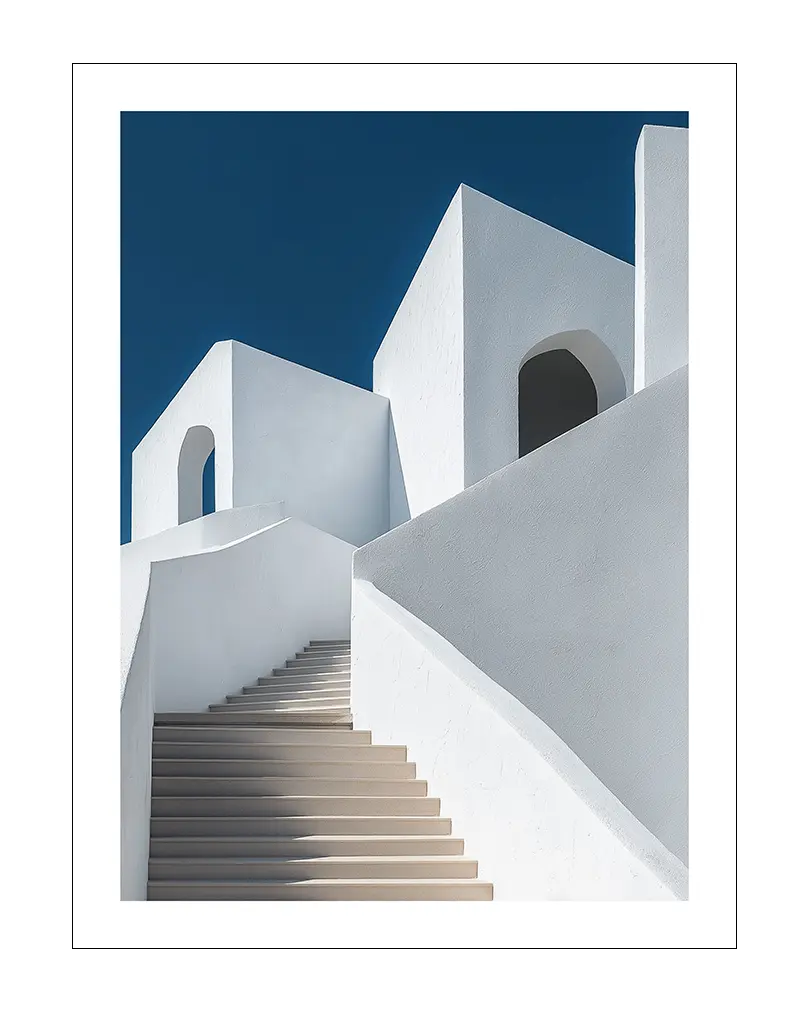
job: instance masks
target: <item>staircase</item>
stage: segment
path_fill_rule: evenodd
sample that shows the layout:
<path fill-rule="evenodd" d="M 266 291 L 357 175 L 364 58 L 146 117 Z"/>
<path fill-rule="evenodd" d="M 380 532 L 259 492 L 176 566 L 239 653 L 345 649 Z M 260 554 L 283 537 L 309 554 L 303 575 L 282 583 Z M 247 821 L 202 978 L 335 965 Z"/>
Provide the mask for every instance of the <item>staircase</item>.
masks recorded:
<path fill-rule="evenodd" d="M 427 782 L 415 778 L 415 764 L 407 762 L 406 747 L 374 745 L 369 731 L 353 729 L 350 708 L 350 641 L 314 641 L 285 665 L 205 712 L 155 714 L 153 741 L 151 829 L 148 900 L 492 900 L 492 884 L 477 880 L 477 862 L 463 857 L 464 841 L 451 836 L 451 820 L 440 816 L 440 801 L 427 795 Z"/>

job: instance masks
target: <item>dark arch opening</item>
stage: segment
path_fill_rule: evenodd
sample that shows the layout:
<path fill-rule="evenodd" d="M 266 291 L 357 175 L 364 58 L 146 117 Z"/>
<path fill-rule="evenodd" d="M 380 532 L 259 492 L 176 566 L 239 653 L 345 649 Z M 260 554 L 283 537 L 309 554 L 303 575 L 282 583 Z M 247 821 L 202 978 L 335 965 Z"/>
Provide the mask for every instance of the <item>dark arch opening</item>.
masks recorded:
<path fill-rule="evenodd" d="M 202 480 L 202 515 L 207 515 L 215 512 L 215 450 L 212 449 L 204 465 Z"/>
<path fill-rule="evenodd" d="M 554 349 L 534 356 L 523 364 L 518 377 L 519 456 L 521 457 L 599 413 L 597 390 L 588 371 L 572 353 L 563 349 Z"/>

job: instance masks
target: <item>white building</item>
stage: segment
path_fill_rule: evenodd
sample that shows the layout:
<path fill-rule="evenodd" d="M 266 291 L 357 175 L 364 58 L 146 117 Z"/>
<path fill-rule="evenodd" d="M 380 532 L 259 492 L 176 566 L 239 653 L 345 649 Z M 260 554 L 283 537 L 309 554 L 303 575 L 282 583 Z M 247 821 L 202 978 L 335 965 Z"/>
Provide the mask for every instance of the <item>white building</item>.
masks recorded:
<path fill-rule="evenodd" d="M 647 126 L 637 146 L 635 266 L 631 266 L 463 185 L 457 190 L 374 358 L 372 393 L 234 341 L 214 345 L 133 453 L 132 542 L 122 547 L 122 893 L 124 898 L 489 898 L 502 899 L 679 899 L 687 897 L 687 130 Z M 202 471 L 214 449 L 216 512 L 203 517 Z"/>

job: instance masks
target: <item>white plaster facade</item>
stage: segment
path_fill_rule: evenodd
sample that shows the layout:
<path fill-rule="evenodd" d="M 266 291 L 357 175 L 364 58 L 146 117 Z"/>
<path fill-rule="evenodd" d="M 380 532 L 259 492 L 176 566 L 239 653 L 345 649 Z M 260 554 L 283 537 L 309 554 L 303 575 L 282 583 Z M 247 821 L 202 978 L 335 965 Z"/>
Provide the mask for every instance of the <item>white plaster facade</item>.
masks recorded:
<path fill-rule="evenodd" d="M 688 357 L 688 130 L 677 128 L 644 126 L 637 145 L 635 163 L 636 195 L 636 254 L 635 390 L 641 389 L 684 364 Z"/>
<path fill-rule="evenodd" d="M 231 340 L 214 345 L 133 453 L 132 544 L 123 546 L 123 896 L 139 897 L 146 864 L 149 742 L 154 711 L 198 709 L 311 639 L 351 638 L 353 719 L 383 742 L 404 743 L 436 789 L 495 884 L 497 898 L 685 898 L 687 894 L 687 464 L 687 131 L 645 126 L 636 154 L 636 261 L 633 267 L 463 185 L 457 190 L 375 356 L 370 392 Z M 548 352 L 565 352 L 593 389 L 589 419 L 563 424 L 559 435 L 519 459 L 523 416 L 536 420 L 537 403 L 521 393 L 521 367 L 548 368 L 556 358 Z M 214 449 L 216 513 L 202 517 L 202 468 Z"/>

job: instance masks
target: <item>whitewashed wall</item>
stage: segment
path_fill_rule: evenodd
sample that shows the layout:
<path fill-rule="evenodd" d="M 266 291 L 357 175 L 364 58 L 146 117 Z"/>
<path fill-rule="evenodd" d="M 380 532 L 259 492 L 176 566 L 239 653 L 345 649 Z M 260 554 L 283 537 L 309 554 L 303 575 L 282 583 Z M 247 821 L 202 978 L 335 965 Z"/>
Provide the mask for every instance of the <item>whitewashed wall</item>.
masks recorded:
<path fill-rule="evenodd" d="M 463 303 L 461 193 L 459 189 L 449 206 L 377 352 L 373 365 L 373 390 L 391 400 L 392 440 L 390 458 L 390 524 L 392 528 L 463 490 Z"/>
<path fill-rule="evenodd" d="M 636 149 L 635 164 L 635 247 L 636 308 L 635 339 L 636 350 L 635 389 L 640 389 L 686 364 L 688 360 L 688 129 L 647 125 L 643 127 Z"/>
<path fill-rule="evenodd" d="M 370 582 L 441 635 L 474 664 L 542 719 L 661 842 L 683 861 L 687 861 L 687 371 L 682 369 L 490 476 L 454 498 L 355 552 L 353 576 Z"/>
<path fill-rule="evenodd" d="M 121 691 L 124 688 L 143 614 L 149 581 L 151 562 L 168 558 L 193 554 L 210 547 L 221 545 L 242 537 L 274 523 L 285 517 L 283 503 L 278 502 L 263 505 L 219 511 L 121 546 Z"/>
<path fill-rule="evenodd" d="M 133 540 L 149 536 L 178 525 L 178 462 L 182 443 L 189 428 L 200 425 L 210 427 L 215 439 L 215 505 L 218 510 L 233 508 L 232 373 L 232 341 L 223 341 L 213 345 L 133 452 L 132 461 L 132 513 L 131 534 Z"/>
<path fill-rule="evenodd" d="M 150 664 L 150 624 L 149 609 L 145 601 L 134 649 L 124 686 L 120 716 L 120 850 L 121 900 L 146 900 L 150 832 L 152 741 L 154 702 L 154 685 Z"/>
<path fill-rule="evenodd" d="M 478 860 L 480 877 L 492 881 L 496 900 L 669 900 L 687 897 L 687 871 L 630 813 L 544 723 L 437 634 L 366 581 L 356 580 L 353 587 L 353 625 L 352 704 L 355 728 L 371 728 L 376 744 L 405 744 L 421 778 L 427 779 L 431 793 L 442 798 L 442 815 L 452 817 L 454 835 L 466 839 L 466 855 Z"/>
<path fill-rule="evenodd" d="M 234 341 L 233 348 L 233 441 L 235 464 L 233 475 L 233 500 L 237 507 L 279 500 L 285 502 L 286 513 L 358 546 L 383 534 L 388 528 L 388 469 L 389 403 L 384 397 Z"/>
<path fill-rule="evenodd" d="M 158 711 L 198 711 L 279 666 L 313 639 L 346 639 L 349 632 L 352 546 L 291 517 L 236 542 L 193 555 L 152 563 L 148 601 L 150 609 L 150 660 L 155 678 L 155 703 Z"/>
<path fill-rule="evenodd" d="M 518 457 L 518 372 L 531 354 L 558 348 L 570 350 L 587 367 L 598 389 L 600 410 L 619 402 L 633 389 L 634 274 L 633 267 L 463 185 L 452 200 L 373 361 L 373 388 L 391 401 L 390 462 L 390 523 L 392 527 L 437 505 Z"/>
<path fill-rule="evenodd" d="M 284 501 L 286 513 L 350 542 L 360 545 L 382 534 L 389 526 L 389 403 L 384 397 L 234 341 L 215 343 L 133 453 L 132 539 L 140 539 L 176 526 L 180 522 L 178 464 L 187 430 L 203 425 L 213 432 L 215 452 L 215 501 L 217 510 Z M 198 469 L 196 485 L 199 496 L 201 473 Z"/>
<path fill-rule="evenodd" d="M 469 486 L 518 458 L 518 374 L 522 363 L 535 352 L 560 348 L 570 350 L 590 372 L 598 390 L 601 411 L 624 398 L 632 390 L 634 330 L 634 267 L 468 187 L 462 185 L 464 267 L 464 486 Z"/>

